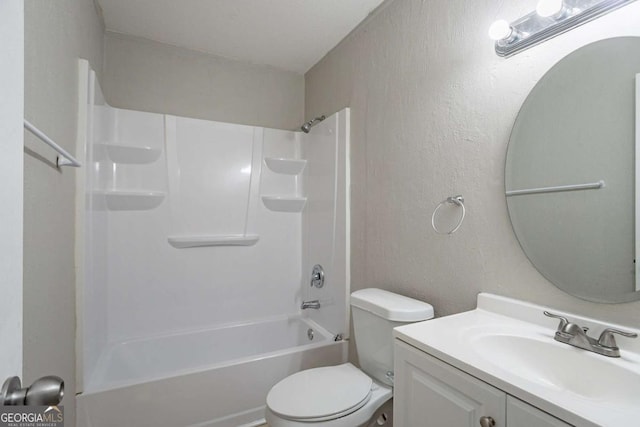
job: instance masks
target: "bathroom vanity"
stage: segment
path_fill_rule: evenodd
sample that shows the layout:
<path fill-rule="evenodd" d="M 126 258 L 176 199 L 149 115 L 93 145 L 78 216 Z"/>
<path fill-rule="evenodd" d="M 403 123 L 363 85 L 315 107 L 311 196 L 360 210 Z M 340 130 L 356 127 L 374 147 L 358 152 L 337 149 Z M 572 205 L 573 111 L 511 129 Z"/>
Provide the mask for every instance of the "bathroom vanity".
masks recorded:
<path fill-rule="evenodd" d="M 471 311 L 395 329 L 395 369 L 394 422 L 397 427 L 426 426 L 506 426 L 510 427 L 585 426 L 634 426 L 640 416 L 640 340 L 620 337 L 617 344 L 620 349 L 620 358 L 608 357 L 554 340 L 559 320 L 546 317 L 543 313 L 547 308 L 524 302 L 488 294 L 479 294 L 477 309 Z M 596 337 L 610 325 L 591 319 L 566 313 L 558 313 L 582 328 L 588 328 L 588 335 Z M 612 326 L 632 332 L 639 332 L 628 328 Z"/>

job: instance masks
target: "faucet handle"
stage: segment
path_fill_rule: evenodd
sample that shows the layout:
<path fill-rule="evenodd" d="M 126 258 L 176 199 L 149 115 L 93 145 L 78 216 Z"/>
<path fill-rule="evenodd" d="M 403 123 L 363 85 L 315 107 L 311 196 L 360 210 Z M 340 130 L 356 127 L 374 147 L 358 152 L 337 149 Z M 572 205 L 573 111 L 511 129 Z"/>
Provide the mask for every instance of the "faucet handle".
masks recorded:
<path fill-rule="evenodd" d="M 565 317 L 546 311 L 543 311 L 544 315 L 548 317 L 555 318 L 560 320 L 560 322 L 558 326 L 557 331 L 564 332 L 564 331 L 569 323 L 568 319 Z"/>
<path fill-rule="evenodd" d="M 628 332 L 611 328 L 606 328 L 601 334 L 598 340 L 598 344 L 603 347 L 616 348 L 618 347 L 615 339 L 614 334 L 618 334 L 630 338 L 638 338 L 638 333 Z"/>

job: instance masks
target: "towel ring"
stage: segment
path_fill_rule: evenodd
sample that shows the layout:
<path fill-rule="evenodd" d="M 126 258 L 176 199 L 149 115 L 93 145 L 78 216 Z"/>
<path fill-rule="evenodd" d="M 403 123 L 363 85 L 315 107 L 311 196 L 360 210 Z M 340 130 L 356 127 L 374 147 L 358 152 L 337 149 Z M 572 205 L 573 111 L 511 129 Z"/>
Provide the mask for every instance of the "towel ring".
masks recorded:
<path fill-rule="evenodd" d="M 431 224 L 436 233 L 441 234 L 446 234 L 450 235 L 457 231 L 461 226 L 466 214 L 466 210 L 464 204 L 464 198 L 460 195 L 449 197 L 441 202 L 435 209 L 432 215 Z M 451 203 L 458 206 L 462 208 L 462 214 L 458 222 L 452 230 L 448 231 L 442 231 L 437 228 L 435 224 L 435 217 L 438 211 L 446 203 Z"/>

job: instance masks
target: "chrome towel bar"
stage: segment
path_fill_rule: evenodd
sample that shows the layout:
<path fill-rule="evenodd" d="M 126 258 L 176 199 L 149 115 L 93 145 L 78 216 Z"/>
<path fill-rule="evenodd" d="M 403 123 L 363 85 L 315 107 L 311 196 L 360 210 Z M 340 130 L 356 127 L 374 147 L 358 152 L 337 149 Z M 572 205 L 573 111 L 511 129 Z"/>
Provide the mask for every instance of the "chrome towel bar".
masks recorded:
<path fill-rule="evenodd" d="M 81 165 L 74 157 L 51 139 L 45 134 L 28 121 L 25 118 L 24 123 L 24 128 L 30 132 L 52 148 L 61 155 L 57 157 L 56 165 L 59 167 L 64 166 L 76 167 L 80 167 Z"/>

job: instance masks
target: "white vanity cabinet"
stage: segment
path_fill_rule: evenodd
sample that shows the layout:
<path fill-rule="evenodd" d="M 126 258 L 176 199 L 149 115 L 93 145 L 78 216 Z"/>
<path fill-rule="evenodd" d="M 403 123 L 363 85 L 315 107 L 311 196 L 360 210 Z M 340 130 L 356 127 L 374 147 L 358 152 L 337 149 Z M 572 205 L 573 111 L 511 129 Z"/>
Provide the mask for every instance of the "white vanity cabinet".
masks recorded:
<path fill-rule="evenodd" d="M 564 422 L 512 396 L 507 395 L 507 426 L 514 427 L 567 427 L 571 425 Z"/>
<path fill-rule="evenodd" d="M 394 427 L 440 427 L 444 426 L 457 427 L 478 427 L 481 417 L 492 417 L 498 426 L 505 426 L 506 404 L 505 393 L 500 390 L 470 376 L 403 342 L 396 339 L 395 344 L 394 393 Z"/>
<path fill-rule="evenodd" d="M 395 345 L 394 426 L 399 427 L 487 427 L 495 425 L 495 427 L 566 427 L 570 425 L 536 408 L 508 395 L 503 391 L 484 382 L 396 338 Z"/>

